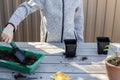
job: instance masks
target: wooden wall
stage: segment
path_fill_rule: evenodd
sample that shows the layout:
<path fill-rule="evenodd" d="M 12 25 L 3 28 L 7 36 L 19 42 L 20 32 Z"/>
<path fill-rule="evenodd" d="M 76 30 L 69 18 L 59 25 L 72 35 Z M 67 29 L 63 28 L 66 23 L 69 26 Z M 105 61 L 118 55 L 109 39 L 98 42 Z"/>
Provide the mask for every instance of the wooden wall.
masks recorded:
<path fill-rule="evenodd" d="M 85 14 L 84 12 L 85 16 L 85 41 L 89 42 L 93 42 L 96 41 L 96 37 L 99 36 L 108 36 L 111 40 L 111 42 L 120 42 L 120 37 L 119 33 L 120 27 L 120 14 L 119 16 L 120 12 L 120 0 L 84 0 L 84 10 Z"/>
<path fill-rule="evenodd" d="M 85 21 L 84 28 L 85 26 L 84 34 L 85 42 L 95 42 L 97 36 L 108 36 L 111 40 L 113 42 L 120 42 L 120 37 L 119 33 L 120 27 L 120 0 L 83 0 L 84 4 L 84 15 Z M 20 26 L 15 33 L 14 40 L 17 41 L 40 41 L 40 30 L 39 25 L 40 25 L 39 21 L 40 21 L 39 11 L 33 14 L 28 16 L 19 26 Z M 0 27 L 4 27 L 7 22 L 12 14 L 20 3 L 24 2 L 26 0 L 0 0 Z"/>

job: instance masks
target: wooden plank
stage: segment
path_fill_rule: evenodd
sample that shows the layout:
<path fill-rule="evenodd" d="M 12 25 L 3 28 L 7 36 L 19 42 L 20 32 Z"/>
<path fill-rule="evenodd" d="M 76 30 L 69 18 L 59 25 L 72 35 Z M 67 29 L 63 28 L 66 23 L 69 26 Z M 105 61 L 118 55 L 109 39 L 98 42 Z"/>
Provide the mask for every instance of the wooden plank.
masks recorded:
<path fill-rule="evenodd" d="M 108 80 L 107 76 L 105 75 L 107 74 L 75 74 L 65 73 L 72 77 L 72 80 Z M 47 73 L 41 73 L 43 74 L 39 73 L 34 75 L 42 77 L 42 79 L 39 80 L 51 80 L 50 76 L 55 73 L 49 73 L 45 74 Z M 43 77 L 43 76 L 44 76 L 45 77 Z"/>
<path fill-rule="evenodd" d="M 86 42 L 86 34 L 87 22 L 87 18 L 88 6 L 88 0 L 83 0 L 83 4 L 84 16 L 84 38 Z"/>
<path fill-rule="evenodd" d="M 107 76 L 105 75 L 107 74 L 77 74 L 65 73 L 72 77 L 72 80 L 108 80 Z M 29 74 L 24 74 L 25 76 L 29 77 L 38 78 L 34 80 L 52 80 L 50 76 L 54 74 L 55 73 L 50 72 L 52 73 L 35 73 L 31 74 L 27 75 Z M 15 74 L 16 76 L 16 73 Z"/>
<path fill-rule="evenodd" d="M 32 45 L 29 45 L 26 43 L 17 43 L 17 45 L 20 49 L 27 50 L 32 52 L 41 53 L 47 55 L 57 55 L 57 56 L 61 55 L 62 56 L 65 51 L 65 49 L 58 46 L 60 45 L 61 47 L 62 43 L 61 45 L 59 44 L 56 46 L 50 44 L 46 43 L 42 44 L 44 43 L 35 43 L 35 46 L 34 44 L 33 46 L 34 43 L 29 43 Z M 84 44 L 81 43 L 78 47 L 76 51 L 76 55 L 79 56 L 79 55 L 82 56 L 80 55 L 88 56 L 86 55 L 93 56 L 98 55 L 96 45 L 96 43 L 91 44 L 93 43 L 89 44 L 90 43 L 82 43 Z M 116 53 L 114 52 L 118 49 L 116 48 L 119 47 L 119 44 L 112 44 L 111 42 L 111 48 L 110 48 L 108 53 L 111 54 Z M 10 45 L 6 45 L 5 43 L 1 43 L 1 45 L 11 47 Z M 54 44 L 56 45 L 58 43 Z"/>
<path fill-rule="evenodd" d="M 57 48 L 64 48 L 64 44 L 62 43 L 51 43 L 37 42 L 16 42 L 17 46 L 21 47 L 32 48 L 48 48 L 52 49 Z M 96 48 L 97 46 L 97 44 L 95 43 L 80 43 L 76 46 L 78 46 L 78 48 Z M 1 45 L 5 45 L 8 46 L 10 45 L 3 42 L 0 42 Z"/>
<path fill-rule="evenodd" d="M 10 0 L 4 0 L 4 7 L 5 17 L 4 15 L 5 19 L 5 20 L 6 25 L 13 11 L 12 6 L 12 1 Z"/>
<path fill-rule="evenodd" d="M 94 21 L 95 23 L 96 14 L 97 0 L 88 0 L 88 6 L 87 19 L 87 23 L 86 32 L 86 36 L 85 34 L 87 42 L 92 42 L 94 38 L 93 34 L 94 35 L 95 24 Z"/>
<path fill-rule="evenodd" d="M 115 16 L 114 17 L 115 13 L 116 1 L 118 0 L 108 0 L 110 1 L 107 0 L 106 12 L 105 23 L 105 27 L 103 31 L 104 31 L 104 36 L 108 36 L 110 39 L 111 40 L 112 40 L 113 26 L 114 22 L 114 18 Z"/>
<path fill-rule="evenodd" d="M 1 18 L 1 23 L 0 24 L 1 24 L 0 28 L 4 27 L 5 25 L 5 20 L 4 16 L 5 18 L 4 7 L 4 1 L 2 0 L 0 2 L 0 13 L 1 17 L 0 20 Z"/>
<path fill-rule="evenodd" d="M 64 44 L 62 43 L 49 43 L 35 42 L 26 42 L 28 43 L 24 42 L 16 42 L 16 45 L 21 48 L 30 49 L 30 48 L 33 49 L 64 49 Z M 95 43 L 80 43 L 76 46 L 78 46 L 77 49 L 97 49 L 97 44 Z M 110 46 L 115 48 L 120 47 L 120 44 L 118 43 L 110 43 Z M 7 46 L 11 47 L 10 46 L 10 45 L 3 42 L 0 42 L 0 45 Z"/>
<path fill-rule="evenodd" d="M 49 49 L 44 49 L 46 50 L 42 49 L 31 49 L 23 48 L 19 48 L 22 50 L 26 50 L 32 52 L 44 54 L 47 56 L 51 55 L 58 56 L 62 56 L 64 52 L 64 50 L 56 49 L 55 50 Z M 82 56 L 87 56 L 87 55 L 91 56 L 95 56 L 98 55 L 97 50 L 93 52 L 92 50 L 90 51 L 86 51 L 84 48 L 84 51 L 78 50 L 77 51 L 76 55 L 79 56 L 84 55 Z M 112 54 L 114 52 L 112 51 L 109 53 Z"/>
<path fill-rule="evenodd" d="M 20 46 L 20 49 L 29 51 L 33 52 L 40 53 L 48 55 L 64 55 L 62 54 L 66 51 L 63 49 L 58 49 L 60 48 L 56 49 L 51 49 L 47 48 L 49 49 L 45 48 L 32 48 L 34 49 L 25 47 L 21 48 Z M 93 56 L 94 55 L 99 55 L 97 53 L 97 49 L 91 49 L 87 48 L 89 49 L 77 49 L 76 54 L 79 55 L 89 55 Z M 110 51 L 110 53 L 113 53 L 113 51 Z"/>
<path fill-rule="evenodd" d="M 46 48 L 52 49 L 54 49 L 59 48 L 57 49 L 61 48 L 64 49 L 64 43 L 46 43 L 42 42 L 44 43 L 40 42 L 30 42 L 26 43 L 22 42 L 17 42 L 17 44 L 20 48 L 21 47 L 34 48 L 32 47 L 37 48 L 45 48 L 48 49 Z M 77 43 L 77 48 L 80 49 L 89 49 L 87 48 L 92 49 L 96 49 L 97 47 L 97 43 L 79 43 L 78 45 Z M 118 43 L 110 43 L 110 46 L 116 47 L 120 47 L 120 44 Z M 5 43 L 0 43 L 3 44 Z"/>
<path fill-rule="evenodd" d="M 35 31 L 31 32 L 33 36 L 33 40 L 31 41 L 40 41 L 40 29 L 37 28 L 40 27 L 40 19 L 37 18 L 40 18 L 40 13 L 37 13 L 40 11 L 38 11 L 33 14 L 32 15 L 32 22 L 31 20 L 32 24 L 32 27 L 31 25 L 32 29 L 33 30 Z M 39 14 L 39 15 L 38 16 L 38 14 Z M 38 38 L 38 36 L 39 36 L 39 37 Z"/>
<path fill-rule="evenodd" d="M 31 17 L 32 17 L 31 22 L 35 24 L 30 24 L 32 25 L 31 28 L 33 31 L 34 32 L 31 32 L 33 37 L 32 40 L 32 41 L 36 41 L 36 38 L 37 34 L 36 36 L 37 32 L 36 34 L 37 30 L 36 32 L 37 28 L 37 21 L 36 17 L 37 19 L 37 14 L 35 13 L 33 13 Z"/>
<path fill-rule="evenodd" d="M 105 28 L 104 24 L 105 20 L 106 8 L 106 0 L 98 0 L 97 5 L 96 19 L 95 28 L 95 32 L 94 37 L 95 35 L 94 41 L 96 41 L 96 37 L 101 36 L 103 36 L 104 32 L 104 26 Z M 102 6 L 101 7 L 101 5 L 102 5 Z"/>
<path fill-rule="evenodd" d="M 0 80 L 4 80 L 2 79 L 1 78 L 3 78 L 12 79 L 13 80 L 13 78 L 11 71 L 9 74 L 9 72 L 5 73 L 4 72 L 0 72 L 0 79 Z"/>
<path fill-rule="evenodd" d="M 119 34 L 120 30 L 119 32 L 120 28 L 119 25 L 120 27 L 120 21 L 119 23 L 120 19 L 120 15 L 119 17 L 120 11 L 119 9 L 120 5 L 120 0 L 117 0 L 116 5 L 116 7 L 115 18 L 113 31 L 112 40 L 114 42 L 119 42 L 120 40 L 120 35 L 115 35 L 118 34 Z"/>
<path fill-rule="evenodd" d="M 99 64 L 104 65 L 104 61 L 105 61 L 107 54 L 106 56 L 104 55 L 105 56 L 101 55 L 96 56 L 98 55 L 94 56 L 90 56 L 86 55 L 87 56 L 83 55 L 81 55 L 74 58 L 70 58 L 72 59 L 69 58 L 65 58 L 64 56 L 45 56 L 42 61 L 41 63 L 47 63 L 45 64 L 49 63 L 53 64 L 51 63 L 61 64 L 68 63 L 75 62 L 82 65 L 85 64 L 83 65 L 87 64 L 90 65 L 95 64 Z M 88 59 L 83 59 L 85 57 Z"/>
<path fill-rule="evenodd" d="M 2 11 L 0 11 L 0 28 L 2 28 Z M 2 10 L 2 6 L 3 6 L 1 2 L 0 3 L 0 10 Z M 1 42 L 1 38 L 0 40 Z"/>
<path fill-rule="evenodd" d="M 82 79 L 87 80 L 108 80 L 107 76 L 105 75 L 107 74 L 86 74 L 88 73 L 83 74 L 79 74 L 65 73 L 73 78 L 71 79 L 74 80 L 84 80 Z M 23 75 L 27 77 L 34 78 L 36 78 L 33 80 L 51 80 L 52 79 L 51 76 L 52 75 L 56 73 L 52 72 L 54 73 L 51 72 L 49 73 L 33 73 L 29 74 L 21 73 Z M 9 79 L 14 80 L 14 75 L 15 75 L 19 74 L 15 72 L 13 73 L 7 73 L 3 72 L 1 73 L 0 71 L 0 75 L 2 75 L 0 78 L 5 78 Z"/>
<path fill-rule="evenodd" d="M 53 72 L 54 73 L 58 71 L 66 72 L 74 74 L 81 74 L 82 72 L 82 74 L 86 73 L 90 73 L 103 74 L 101 73 L 105 74 L 106 72 L 106 70 L 105 65 L 95 65 L 97 64 L 93 65 L 95 64 L 87 65 L 82 65 L 78 63 L 74 62 L 70 62 L 68 65 L 68 63 L 64 64 L 50 64 L 46 63 L 48 64 L 42 64 L 44 63 L 39 64 L 37 68 L 33 73 L 36 72 L 34 73 L 38 73 L 43 72 L 41 73 L 45 72 L 48 73 L 49 72 Z M 0 72 L 15 72 L 12 70 L 1 67 L 0 68 Z"/>
<path fill-rule="evenodd" d="M 33 41 L 40 41 L 40 26 L 41 22 L 40 24 L 41 20 L 40 15 L 40 11 L 38 11 L 35 13 L 36 25 L 36 40 Z"/>
<path fill-rule="evenodd" d="M 3 2 L 2 4 L 3 0 L 1 0 L 0 3 L 0 28 L 4 27 L 3 26 L 3 23 L 2 23 L 4 19 L 3 20 L 4 15 L 3 17 L 3 10 L 2 12 L 3 6 Z M 0 38 L 0 41 L 2 41 L 2 38 Z M 0 35 L 1 35 L 1 34 L 0 33 Z"/>

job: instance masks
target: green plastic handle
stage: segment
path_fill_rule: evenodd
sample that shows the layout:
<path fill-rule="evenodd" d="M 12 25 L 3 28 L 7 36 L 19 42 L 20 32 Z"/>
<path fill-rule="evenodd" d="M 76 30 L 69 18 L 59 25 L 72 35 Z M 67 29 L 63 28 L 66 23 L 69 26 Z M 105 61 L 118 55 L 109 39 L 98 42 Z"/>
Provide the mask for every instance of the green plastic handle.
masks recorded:
<path fill-rule="evenodd" d="M 16 45 L 14 41 L 12 40 L 10 44 L 12 47 L 16 47 Z"/>
<path fill-rule="evenodd" d="M 3 30 L 4 29 L 0 29 L 1 34 Z"/>
<path fill-rule="evenodd" d="M 12 40 L 10 44 L 12 47 L 16 47 L 16 45 L 14 41 Z M 3 30 L 4 29 L 0 29 L 1 34 Z"/>

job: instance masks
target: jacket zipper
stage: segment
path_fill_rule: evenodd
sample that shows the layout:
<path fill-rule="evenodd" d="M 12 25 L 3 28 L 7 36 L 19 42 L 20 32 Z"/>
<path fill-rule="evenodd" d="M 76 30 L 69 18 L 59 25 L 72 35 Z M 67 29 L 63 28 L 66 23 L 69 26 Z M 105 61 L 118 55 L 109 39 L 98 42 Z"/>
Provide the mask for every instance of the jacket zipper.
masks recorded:
<path fill-rule="evenodd" d="M 62 0 L 62 29 L 61 38 L 61 42 L 63 42 L 63 38 L 64 28 L 64 0 Z"/>

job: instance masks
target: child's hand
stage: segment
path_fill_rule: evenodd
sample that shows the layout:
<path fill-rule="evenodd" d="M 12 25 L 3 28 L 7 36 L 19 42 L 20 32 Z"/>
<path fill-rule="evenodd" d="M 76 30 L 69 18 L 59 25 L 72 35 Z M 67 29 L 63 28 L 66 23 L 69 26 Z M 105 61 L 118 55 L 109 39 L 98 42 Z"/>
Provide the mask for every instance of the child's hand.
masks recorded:
<path fill-rule="evenodd" d="M 10 43 L 12 41 L 13 37 L 13 33 L 14 27 L 10 24 L 8 24 L 4 29 L 1 35 L 2 39 L 7 43 Z"/>

